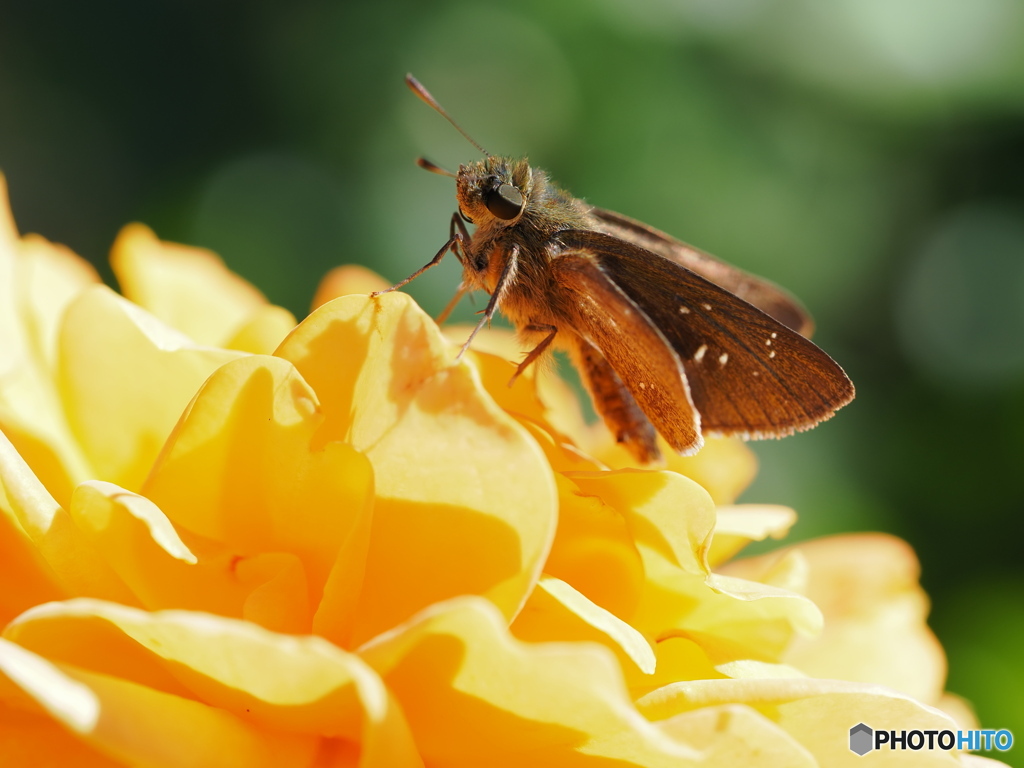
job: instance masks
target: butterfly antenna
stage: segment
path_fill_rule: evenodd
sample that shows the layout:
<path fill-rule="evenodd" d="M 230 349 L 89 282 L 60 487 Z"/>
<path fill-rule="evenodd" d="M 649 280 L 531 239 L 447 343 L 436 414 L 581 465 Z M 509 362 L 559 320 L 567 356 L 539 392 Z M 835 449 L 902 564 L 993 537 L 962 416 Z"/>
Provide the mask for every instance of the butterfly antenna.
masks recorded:
<path fill-rule="evenodd" d="M 455 122 L 418 80 L 415 79 L 411 74 L 407 74 L 405 80 L 410 89 L 422 100 L 440 114 L 454 127 L 475 147 L 486 157 L 491 157 L 490 153 L 485 150 L 464 130 Z"/>
<path fill-rule="evenodd" d="M 433 173 L 453 178 L 457 178 L 457 175 L 445 169 L 422 157 L 417 158 L 416 164 L 420 167 Z"/>

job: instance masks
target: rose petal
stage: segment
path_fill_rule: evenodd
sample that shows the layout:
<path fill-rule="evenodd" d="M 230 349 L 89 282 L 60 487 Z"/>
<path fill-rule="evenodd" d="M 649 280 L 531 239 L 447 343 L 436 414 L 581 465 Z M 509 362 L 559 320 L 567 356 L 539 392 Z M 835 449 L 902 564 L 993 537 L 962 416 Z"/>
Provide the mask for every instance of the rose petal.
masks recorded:
<path fill-rule="evenodd" d="M 961 754 L 959 765 L 963 768 L 1009 768 L 1006 763 L 982 756 L 969 754 Z"/>
<path fill-rule="evenodd" d="M 598 642 L 608 647 L 618 656 L 624 667 L 633 667 L 648 676 L 655 672 L 655 654 L 647 640 L 631 626 L 591 601 L 565 582 L 546 575 L 541 580 L 511 627 L 513 634 L 520 639 L 532 642 L 551 641 Z"/>
<path fill-rule="evenodd" d="M 121 230 L 112 248 L 110 261 L 125 297 L 139 305 L 168 325 L 182 332 L 199 344 L 224 347 L 268 302 L 257 289 L 227 268 L 219 257 L 209 250 L 162 241 L 146 226 L 139 224 L 129 224 Z"/>
<path fill-rule="evenodd" d="M 57 354 L 57 332 L 67 306 L 83 290 L 99 282 L 96 272 L 90 265 L 67 249 L 31 235 L 19 240 L 7 206 L 6 188 L 0 176 L 0 427 L 24 457 L 28 459 L 47 488 L 62 502 L 66 502 L 76 479 L 88 475 L 88 465 L 69 429 L 54 379 Z"/>
<path fill-rule="evenodd" d="M 377 273 L 365 267 L 358 265 L 344 265 L 335 268 L 328 272 L 321 280 L 314 297 L 311 308 L 315 309 L 338 297 L 353 294 L 367 294 L 383 290 L 390 287 L 390 283 Z"/>
<path fill-rule="evenodd" d="M 373 531 L 354 641 L 359 642 L 389 628 L 431 603 L 458 594 L 484 594 L 510 618 L 518 611 L 535 582 L 552 539 L 556 518 L 556 497 L 551 471 L 536 443 L 484 393 L 472 368 L 453 362 L 454 354 L 434 325 L 404 294 L 390 293 L 374 299 L 358 296 L 341 297 L 319 308 L 290 335 L 276 354 L 292 361 L 317 394 L 324 416 L 319 441 L 344 440 L 367 454 L 374 468 L 376 491 Z"/>
<path fill-rule="evenodd" d="M 161 510 L 149 500 L 110 484 L 95 481 L 78 486 L 73 499 L 71 516 L 91 545 L 120 577 L 142 605 L 149 608 L 170 607 L 209 611 L 223 615 L 248 619 L 278 631 L 308 632 L 313 611 L 305 567 L 296 555 L 280 552 L 243 554 L 183 532 L 193 543 L 192 549 L 186 545 Z"/>
<path fill-rule="evenodd" d="M 31 341 L 42 354 L 41 361 L 51 368 L 56 362 L 57 337 L 62 316 L 67 307 L 84 289 L 102 282 L 93 266 L 63 245 L 50 242 L 38 235 L 30 234 L 23 237 L 19 245 L 20 277 L 19 296 L 23 314 L 23 327 L 31 336 Z"/>
<path fill-rule="evenodd" d="M 545 567 L 546 572 L 564 581 L 596 603 L 622 619 L 630 621 L 634 616 L 642 596 L 645 576 L 642 559 L 625 516 L 617 509 L 605 503 L 598 495 L 584 492 L 571 478 L 556 474 L 560 502 L 558 531 Z"/>
<path fill-rule="evenodd" d="M 803 672 L 787 665 L 767 663 L 748 659 L 729 662 L 717 666 L 716 669 L 724 675 L 733 679 L 752 678 L 760 679 L 773 678 L 803 678 L 808 677 Z"/>
<path fill-rule="evenodd" d="M 61 510 L 24 463 L 4 434 L 0 431 L 0 584 L 17 585 L 16 589 L 0 589 L 0 627 L 11 618 L 32 605 L 66 596 L 60 584 L 37 548 L 26 526 L 30 526 L 37 536 L 52 524 L 53 519 Z"/>
<path fill-rule="evenodd" d="M 10 641 L 0 638 L 0 671 L 6 679 L 0 688 L 0 695 L 5 701 L 24 704 L 26 699 L 30 699 L 51 715 L 74 731 L 80 733 L 87 732 L 94 728 L 99 718 L 100 703 L 87 687 L 66 678 L 54 664 Z M 27 692 L 29 696 L 20 695 Z"/>
<path fill-rule="evenodd" d="M 792 642 L 795 635 L 813 636 L 821 631 L 823 620 L 820 610 L 813 602 L 790 590 L 715 574 L 707 579 L 707 584 L 719 597 L 703 600 L 698 608 L 688 617 L 688 625 L 700 632 L 705 632 L 729 639 L 747 648 L 752 658 L 774 659 Z"/>
<path fill-rule="evenodd" d="M 692 456 L 679 456 L 660 438 L 659 443 L 664 459 L 664 468 L 687 476 L 706 489 L 716 504 L 731 504 L 753 480 L 757 471 L 757 458 L 740 438 L 725 438 L 707 437 L 701 451 Z M 599 425 L 580 447 L 612 468 L 639 467 L 638 463 L 614 438 L 603 425 Z"/>
<path fill-rule="evenodd" d="M 957 695 L 945 692 L 934 705 L 952 718 L 958 725 L 961 730 L 975 730 L 981 727 L 976 715 L 969 703 Z"/>
<path fill-rule="evenodd" d="M 704 764 L 709 768 L 733 768 L 738 765 L 747 768 L 819 768 L 813 756 L 788 734 L 757 711 L 746 706 L 726 704 L 683 713 L 658 722 L 658 726 L 666 732 L 702 750 Z"/>
<path fill-rule="evenodd" d="M 91 265 L 63 246 L 51 243 L 35 234 L 20 239 L 10 209 L 5 179 L 0 174 L 0 347 L 5 351 L 0 363 L 0 381 L 6 382 L 10 374 L 26 366 L 49 368 L 55 363 L 56 332 L 62 315 L 70 301 L 85 288 L 101 281 Z"/>
<path fill-rule="evenodd" d="M 114 758 L 116 766 L 125 764 L 175 768 L 196 765 L 236 766 L 243 768 L 310 764 L 315 745 L 313 739 L 264 733 L 235 716 L 197 702 L 126 681 L 50 662 L 5 640 L 0 641 L 0 689 L 18 687 L 22 695 L 82 739 L 83 747 L 77 749 L 64 738 L 59 755 L 76 761 L 65 764 L 78 766 L 77 757 L 83 756 L 86 764 L 108 765 L 112 764 L 89 755 L 87 745 Z M 14 702 L 23 705 L 13 711 L 22 718 L 34 714 L 25 711 L 23 702 Z"/>
<path fill-rule="evenodd" d="M 832 680 L 778 678 L 774 679 L 712 680 L 674 683 L 651 693 L 637 702 L 638 708 L 650 719 L 659 721 L 706 707 L 739 703 L 748 705 L 777 724 L 813 755 L 820 765 L 855 765 L 858 758 L 849 751 L 849 728 L 862 722 L 881 728 L 916 730 L 956 730 L 956 724 L 945 715 L 904 695 L 883 687 Z M 959 764 L 960 752 L 922 751 L 893 753 L 893 762 L 916 766 L 953 766 Z"/>
<path fill-rule="evenodd" d="M 634 458 L 616 441 L 603 424 L 586 425 L 575 394 L 552 366 L 541 361 L 530 366 L 511 388 L 508 383 L 516 368 L 516 361 L 523 360 L 527 351 L 510 330 L 488 327 L 476 335 L 470 352 L 480 372 L 482 383 L 498 404 L 508 412 L 535 422 L 550 433 L 557 444 L 571 442 L 582 454 L 595 457 L 595 462 L 618 468 L 639 466 Z M 665 443 L 661 444 L 667 468 L 692 478 L 708 490 L 717 503 L 731 503 L 753 479 L 757 468 L 756 456 L 738 439 L 709 438 L 701 452 L 691 457 L 679 457 Z M 453 325 L 444 327 L 445 336 L 460 347 L 474 330 L 470 326 Z"/>
<path fill-rule="evenodd" d="M 727 648 L 739 657 L 773 660 L 788 646 L 794 632 L 813 632 L 820 628 L 820 612 L 810 601 L 800 595 L 763 584 L 710 573 L 706 561 L 715 514 L 714 507 L 706 492 L 692 481 L 674 473 L 627 470 L 599 473 L 568 473 L 568 477 L 586 494 L 590 494 L 622 513 L 642 560 L 645 577 L 642 599 L 634 615 L 621 616 L 649 638 L 659 641 L 678 636 L 698 642 L 719 663 L 728 660 L 718 655 Z M 572 585 L 594 599 L 585 588 L 566 578 Z"/>
<path fill-rule="evenodd" d="M 68 308 L 60 338 L 59 386 L 69 422 L 95 473 L 91 477 L 103 479 L 131 490 L 138 489 L 179 417 L 204 380 L 220 365 L 238 357 L 241 353 L 199 346 L 103 286 L 84 291 Z"/>
<path fill-rule="evenodd" d="M 308 580 L 309 594 L 303 603 L 319 606 L 325 585 L 331 579 L 331 606 L 325 606 L 318 627 L 341 643 L 358 596 L 369 538 L 369 517 L 373 498 L 373 473 L 369 461 L 352 447 L 336 442 L 321 445 L 315 440 L 323 420 L 315 394 L 287 361 L 275 357 L 253 356 L 231 362 L 218 369 L 203 386 L 173 434 L 142 490 L 178 525 L 242 555 L 287 551 L 299 558 Z M 277 630 L 309 631 L 311 627 L 296 628 L 273 624 Z"/>
<path fill-rule="evenodd" d="M 925 623 L 929 602 L 918 582 L 919 566 L 911 549 L 902 541 L 880 533 L 829 537 L 735 564 L 733 571 L 754 578 L 794 550 L 807 562 L 806 588 L 800 590 L 818 605 L 826 618 L 824 632 L 816 638 L 797 638 L 783 660 L 813 676 L 883 684 L 904 692 L 926 703 L 938 703 L 944 683 L 946 667 L 942 648 Z"/>
<path fill-rule="evenodd" d="M 183 717 L 202 728 L 227 731 L 207 738 L 239 738 L 244 749 L 251 735 L 300 752 L 303 759 L 290 764 L 312 764 L 311 741 L 295 737 L 273 736 L 274 732 L 337 737 L 361 746 L 361 766 L 415 766 L 420 764 L 402 713 L 377 676 L 357 657 L 344 652 L 321 638 L 278 635 L 249 623 L 198 613 L 179 611 L 145 612 L 89 599 L 43 605 L 22 615 L 6 629 L 3 636 L 60 664 L 99 693 L 109 693 L 116 701 L 103 700 L 101 714 L 113 703 L 117 707 L 134 700 L 147 709 L 128 719 L 133 727 L 153 728 L 150 738 L 164 748 L 177 727 L 159 731 L 160 722 L 148 719 L 153 711 L 171 718 L 179 708 Z M 132 748 L 140 739 L 128 735 Z"/>
<path fill-rule="evenodd" d="M 713 567 L 730 559 L 750 542 L 763 540 L 769 537 L 776 539 L 782 538 L 796 521 L 796 513 L 787 507 L 763 504 L 744 504 L 746 505 L 719 506 L 717 510 L 717 520 L 711 550 L 708 557 L 710 563 Z"/>
<path fill-rule="evenodd" d="M 625 668 L 627 683 L 632 697 L 636 699 L 664 685 L 682 680 L 709 679 L 723 677 L 715 668 L 712 655 L 733 658 L 739 652 L 732 644 L 726 645 L 717 637 L 679 632 L 675 635 L 670 629 L 655 641 L 654 648 L 657 660 L 654 674 L 642 677 L 632 674 L 631 670 Z"/>
<path fill-rule="evenodd" d="M 107 550 L 113 554 L 128 553 L 138 561 L 134 565 L 146 568 L 158 551 L 188 564 L 195 564 L 198 560 L 182 541 L 171 523 L 150 500 L 122 489 L 112 484 L 99 481 L 89 481 L 76 488 L 76 495 L 71 512 L 72 516 L 82 528 L 91 527 L 99 534 L 114 540 Z M 84 509 L 101 499 L 105 508 L 97 514 L 87 514 Z M 121 511 L 127 514 L 122 519 L 116 515 Z"/>
<path fill-rule="evenodd" d="M 16 586 L 0 589 L 0 627 L 19 613 L 36 604 L 62 598 L 67 596 L 57 582 L 31 540 L 17 523 L 13 514 L 0 498 L 0 584 Z"/>
<path fill-rule="evenodd" d="M 135 598 L 69 517 L 42 485 L 4 434 L 0 431 L 0 500 L 6 524 L 14 527 L 8 540 L 20 555 L 6 565 L 14 569 L 18 560 L 25 567 L 16 580 L 4 583 L 26 585 L 24 596 L 11 598 L 12 606 L 34 596 L 50 595 L 51 599 L 77 594 L 103 597 L 134 604 Z"/>
<path fill-rule="evenodd" d="M 613 655 L 599 644 L 523 643 L 509 636 L 504 617 L 491 603 L 479 598 L 459 598 L 433 606 L 360 650 L 360 655 L 380 674 L 401 704 L 425 761 L 428 765 L 461 766 L 583 766 L 602 759 L 643 766 L 686 766 L 699 759 L 699 753 L 667 737 L 638 715 L 629 700 Z"/>
<path fill-rule="evenodd" d="M 534 439 L 542 449 L 552 469 L 558 472 L 593 471 L 605 468 L 600 463 L 583 453 L 570 442 L 566 442 L 566 437 L 550 431 L 550 426 L 533 421 L 527 417 L 512 413 L 518 422 Z"/>
<path fill-rule="evenodd" d="M 685 572 L 703 577 L 709 572 L 706 557 L 715 521 L 715 509 L 705 490 L 691 480 L 671 472 L 626 470 L 597 473 L 571 473 L 567 475 L 584 493 L 594 495 L 624 515 L 637 546 L 647 548 Z"/>
<path fill-rule="evenodd" d="M 756 455 L 740 438 L 721 438 L 709 437 L 700 452 L 692 456 L 680 456 L 663 447 L 667 459 L 666 468 L 691 478 L 708 491 L 716 504 L 731 504 L 753 480 L 757 472 L 758 464 Z"/>
<path fill-rule="evenodd" d="M 294 316 L 286 309 L 273 305 L 268 305 L 258 308 L 237 332 L 223 344 L 227 348 L 255 354 L 272 354 L 296 324 Z"/>
<path fill-rule="evenodd" d="M 576 396 L 566 382 L 558 376 L 549 356 L 532 364 L 509 386 L 518 364 L 529 351 L 517 339 L 512 331 L 501 328 L 484 328 L 476 335 L 469 353 L 476 365 L 482 384 L 498 405 L 508 412 L 539 424 L 559 443 L 573 443 L 579 448 L 585 441 L 585 436 L 589 433 Z M 455 325 L 443 327 L 445 338 L 460 347 L 474 330 L 472 326 Z"/>
<path fill-rule="evenodd" d="M 124 764 L 103 755 L 76 737 L 65 727 L 47 715 L 15 708 L 4 704 L 0 693 L 0 758 L 6 766 L 73 766 L 77 768 L 123 768 Z M 2 684 L 3 675 L 0 671 L 0 688 Z"/>

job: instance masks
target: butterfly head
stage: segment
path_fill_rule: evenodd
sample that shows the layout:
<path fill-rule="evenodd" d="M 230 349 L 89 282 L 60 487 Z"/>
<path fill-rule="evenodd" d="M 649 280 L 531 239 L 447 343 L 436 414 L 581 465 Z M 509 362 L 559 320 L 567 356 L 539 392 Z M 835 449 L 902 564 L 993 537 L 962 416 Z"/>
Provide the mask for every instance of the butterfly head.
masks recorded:
<path fill-rule="evenodd" d="M 525 159 L 488 156 L 483 160 L 460 166 L 457 176 L 457 197 L 460 210 L 466 218 L 478 226 L 491 225 L 509 225 L 519 220 L 528 207 L 533 184 L 533 171 Z"/>

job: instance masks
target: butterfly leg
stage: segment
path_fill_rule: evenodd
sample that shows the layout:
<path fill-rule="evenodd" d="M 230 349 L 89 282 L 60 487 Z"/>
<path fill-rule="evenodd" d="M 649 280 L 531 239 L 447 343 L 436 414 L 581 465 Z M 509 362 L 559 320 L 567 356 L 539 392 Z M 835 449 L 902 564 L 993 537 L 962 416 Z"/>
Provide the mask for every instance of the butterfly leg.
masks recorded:
<path fill-rule="evenodd" d="M 393 291 L 403 287 L 418 277 L 430 268 L 439 264 L 444 255 L 451 249 L 462 264 L 464 262 L 462 251 L 469 239 L 464 226 L 455 213 L 450 226 L 450 238 L 436 254 L 432 260 L 405 279 L 390 287 L 370 294 L 372 299 L 382 294 Z M 455 232 L 457 222 L 461 232 Z"/>
<path fill-rule="evenodd" d="M 618 375 L 598 349 L 578 336 L 573 356 L 592 398 L 596 410 L 620 443 L 640 462 L 647 464 L 659 461 L 661 457 L 656 438 L 656 431 Z"/>
<path fill-rule="evenodd" d="M 453 297 L 434 321 L 439 325 L 443 324 L 462 298 L 468 292 L 464 283 L 460 283 L 456 292 Z"/>
<path fill-rule="evenodd" d="M 449 231 L 450 237 L 450 241 L 454 241 L 451 250 L 464 268 L 466 263 L 464 249 L 465 245 L 470 242 L 470 236 L 466 227 L 459 213 L 455 212 L 451 218 Z M 455 232 L 458 227 L 458 233 Z"/>
<path fill-rule="evenodd" d="M 450 237 L 455 237 L 455 229 L 457 226 L 462 239 L 458 244 L 458 250 L 456 254 L 463 266 L 465 265 L 465 259 L 462 253 L 462 247 L 466 244 L 470 242 L 470 236 L 463 220 L 459 213 L 457 212 L 453 214 L 450 226 Z"/>
<path fill-rule="evenodd" d="M 452 251 L 463 266 L 465 266 L 465 257 L 462 246 L 471 239 L 464 223 L 457 212 L 452 218 L 450 226 L 450 238 L 456 238 L 455 228 L 458 227 L 462 240 L 456 240 L 452 247 Z M 439 325 L 443 324 L 462 298 L 469 291 L 463 281 L 459 286 L 454 296 L 434 321 Z"/>
<path fill-rule="evenodd" d="M 486 307 L 483 311 L 483 317 L 471 333 L 458 354 L 456 359 L 462 356 L 469 347 L 473 339 L 482 328 L 490 323 L 510 285 L 514 280 L 518 267 L 519 245 L 514 245 L 508 250 L 507 259 Z"/>
<path fill-rule="evenodd" d="M 532 350 L 528 353 L 526 357 L 518 366 L 516 371 L 511 378 L 508 384 L 509 387 L 513 386 L 518 377 L 537 359 L 545 352 L 552 343 L 558 331 L 558 327 L 551 325 L 531 325 L 526 326 L 524 330 L 536 332 L 542 332 L 547 331 L 548 335 Z"/>

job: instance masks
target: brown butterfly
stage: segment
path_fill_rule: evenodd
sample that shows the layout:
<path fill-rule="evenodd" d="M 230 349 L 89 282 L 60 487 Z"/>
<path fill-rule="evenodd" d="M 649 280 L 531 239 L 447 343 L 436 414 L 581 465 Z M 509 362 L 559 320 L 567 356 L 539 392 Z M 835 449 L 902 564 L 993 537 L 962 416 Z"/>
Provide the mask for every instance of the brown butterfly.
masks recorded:
<path fill-rule="evenodd" d="M 736 435 L 750 439 L 782 437 L 817 425 L 853 399 L 854 387 L 842 369 L 824 352 L 806 338 L 814 327 L 809 315 L 793 297 L 765 280 L 749 275 L 636 220 L 589 205 L 555 186 L 543 172 L 522 159 L 492 156 L 468 136 L 410 74 L 405 81 L 417 95 L 447 119 L 486 156 L 452 174 L 421 158 L 421 167 L 456 178 L 458 210 L 451 219 L 450 238 L 429 263 L 390 290 L 401 287 L 432 266 L 451 250 L 463 265 L 463 282 L 439 322 L 468 290 L 481 289 L 491 294 L 483 318 L 462 349 L 500 308 L 533 347 L 519 366 L 516 377 L 553 345 L 566 350 L 581 373 L 598 412 L 619 441 L 642 463 L 660 459 L 656 433 L 682 454 L 693 454 L 703 446 L 703 435 Z M 471 236 L 464 222 L 477 226 Z"/>

